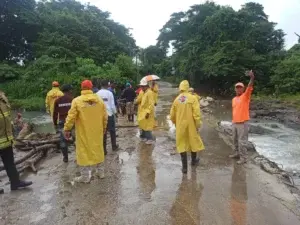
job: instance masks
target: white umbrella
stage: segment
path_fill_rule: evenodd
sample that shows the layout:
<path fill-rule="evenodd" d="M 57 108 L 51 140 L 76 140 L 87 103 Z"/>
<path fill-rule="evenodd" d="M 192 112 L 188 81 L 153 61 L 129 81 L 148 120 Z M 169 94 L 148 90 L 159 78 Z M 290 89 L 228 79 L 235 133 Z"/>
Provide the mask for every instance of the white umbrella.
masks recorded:
<path fill-rule="evenodd" d="M 161 78 L 156 75 L 148 75 L 142 78 L 148 81 L 146 82 L 158 80 Z"/>

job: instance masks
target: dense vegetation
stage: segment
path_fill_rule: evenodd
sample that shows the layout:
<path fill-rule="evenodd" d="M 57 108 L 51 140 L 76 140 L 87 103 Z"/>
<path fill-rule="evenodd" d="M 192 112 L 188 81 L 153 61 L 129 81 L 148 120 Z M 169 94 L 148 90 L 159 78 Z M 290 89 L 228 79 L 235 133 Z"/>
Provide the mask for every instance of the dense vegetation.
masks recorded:
<path fill-rule="evenodd" d="M 107 78 L 123 84 L 128 80 L 136 81 L 137 70 L 132 59 L 135 53 L 136 46 L 128 28 L 109 19 L 109 13 L 102 11 L 95 6 L 85 5 L 73 0 L 53 0 L 49 1 L 19 0 L 7 0 L 0 3 L 0 50 L 0 89 L 4 90 L 14 105 L 32 109 L 43 107 L 45 94 L 51 87 L 51 82 L 56 79 L 61 83 L 72 83 L 76 88 L 83 79 L 92 77 Z"/>
<path fill-rule="evenodd" d="M 244 5 L 237 12 L 228 6 L 221 6 L 212 2 L 208 2 L 192 6 L 188 11 L 173 13 L 170 19 L 163 27 L 157 40 L 157 44 L 143 49 L 137 47 L 129 29 L 111 20 L 109 13 L 89 4 L 83 4 L 75 0 L 3 0 L 0 4 L 0 89 L 6 92 L 13 105 L 31 109 L 43 108 L 45 94 L 51 87 L 51 82 L 56 79 L 61 83 L 72 83 L 76 88 L 83 79 L 97 77 L 110 79 L 122 84 L 129 80 L 135 82 L 140 76 L 151 73 L 175 81 L 185 78 L 189 79 L 193 86 L 202 90 L 219 94 L 231 94 L 233 84 L 238 81 L 247 81 L 245 70 L 253 69 L 257 75 L 256 88 L 261 94 L 298 94 L 300 90 L 300 43 L 285 51 L 284 32 L 276 27 L 276 23 L 269 21 L 262 5 L 250 2 Z M 172 54 L 168 54 L 171 45 Z"/>
<path fill-rule="evenodd" d="M 227 94 L 232 91 L 233 84 L 239 80 L 244 81 L 248 79 L 245 75 L 246 70 L 253 69 L 256 73 L 258 90 L 263 93 L 267 94 L 300 93 L 300 45 L 297 45 L 287 51 L 284 48 L 284 31 L 275 28 L 276 24 L 269 21 L 262 5 L 255 3 L 248 3 L 242 6 L 241 10 L 236 11 L 227 6 L 221 6 L 211 2 L 192 6 L 187 12 L 179 12 L 172 14 L 170 19 L 163 27 L 160 32 L 156 46 L 152 46 L 144 50 L 146 52 L 144 61 L 147 69 L 150 68 L 162 76 L 171 76 L 174 81 L 183 77 L 187 78 L 192 82 L 194 86 L 221 94 Z M 171 44 L 173 47 L 173 54 L 169 57 L 164 57 Z"/>

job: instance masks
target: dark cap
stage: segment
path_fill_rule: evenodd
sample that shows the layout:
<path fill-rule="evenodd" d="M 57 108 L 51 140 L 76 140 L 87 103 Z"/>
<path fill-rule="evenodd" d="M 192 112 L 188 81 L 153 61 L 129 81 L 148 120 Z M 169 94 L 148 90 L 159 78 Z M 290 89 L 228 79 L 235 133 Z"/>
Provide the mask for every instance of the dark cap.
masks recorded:
<path fill-rule="evenodd" d="M 73 89 L 72 85 L 68 84 L 64 84 L 61 88 L 61 91 L 64 92 L 68 92 L 72 90 Z"/>

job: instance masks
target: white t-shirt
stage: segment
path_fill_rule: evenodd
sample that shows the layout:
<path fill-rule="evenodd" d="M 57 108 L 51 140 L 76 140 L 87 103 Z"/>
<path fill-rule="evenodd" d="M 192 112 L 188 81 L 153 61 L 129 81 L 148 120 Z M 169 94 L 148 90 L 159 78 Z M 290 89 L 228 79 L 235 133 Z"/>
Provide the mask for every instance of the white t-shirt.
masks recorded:
<path fill-rule="evenodd" d="M 110 91 L 106 89 L 101 89 L 95 94 L 99 95 L 97 96 L 103 100 L 107 110 L 108 116 L 112 116 L 117 113 L 116 106 L 115 107 L 114 97 L 111 91 Z"/>

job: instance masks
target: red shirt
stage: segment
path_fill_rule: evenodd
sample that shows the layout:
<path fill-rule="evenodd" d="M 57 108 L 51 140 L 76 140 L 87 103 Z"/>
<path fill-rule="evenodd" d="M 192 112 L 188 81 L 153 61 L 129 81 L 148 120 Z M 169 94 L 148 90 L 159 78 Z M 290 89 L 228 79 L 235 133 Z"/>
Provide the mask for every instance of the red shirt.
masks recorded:
<path fill-rule="evenodd" d="M 63 121 L 64 122 L 68 114 L 69 109 L 70 111 L 72 101 L 73 99 L 72 97 L 68 95 L 64 95 L 56 100 L 54 104 L 53 121 L 54 125 L 58 125 L 57 124 L 59 118 L 59 121 Z"/>

